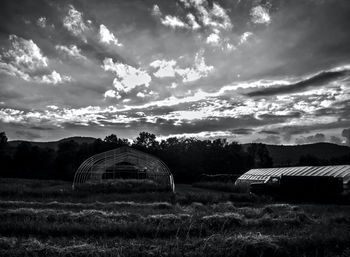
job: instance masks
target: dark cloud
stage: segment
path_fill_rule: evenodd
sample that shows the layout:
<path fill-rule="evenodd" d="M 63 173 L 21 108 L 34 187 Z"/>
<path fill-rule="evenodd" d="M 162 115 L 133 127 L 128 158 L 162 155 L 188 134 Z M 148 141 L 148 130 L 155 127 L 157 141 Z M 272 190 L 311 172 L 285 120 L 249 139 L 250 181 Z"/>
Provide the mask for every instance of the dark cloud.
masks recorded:
<path fill-rule="evenodd" d="M 227 14 L 233 26 L 226 30 L 222 28 L 221 19 L 216 17 L 211 25 L 203 25 L 202 16 L 195 7 L 187 8 L 183 1 L 137 0 L 124 1 L 118 0 L 69 0 L 55 1 L 51 0 L 21 1 L 3 0 L 0 12 L 0 57 L 0 85 L 0 125 L 13 138 L 45 140 L 74 135 L 102 137 L 109 133 L 131 138 L 144 129 L 161 136 L 186 133 L 223 132 L 234 136 L 238 141 L 249 142 L 253 140 L 275 143 L 294 142 L 295 137 L 310 141 L 309 134 L 322 133 L 328 139 L 339 143 L 339 139 L 329 137 L 350 126 L 350 97 L 348 88 L 350 77 L 350 36 L 347 32 L 350 26 L 350 3 L 346 0 L 317 1 L 313 0 L 300 1 L 278 0 L 261 1 L 251 0 L 203 1 L 203 7 L 210 11 L 216 3 Z M 25 82 L 23 75 L 6 73 L 9 61 L 5 54 L 11 47 L 9 39 L 10 34 L 34 43 L 47 60 L 47 67 L 31 71 L 30 76 L 42 76 L 53 71 L 71 77 L 71 81 L 57 85 L 46 85 L 33 80 Z M 113 64 L 122 64 L 119 68 L 122 74 L 132 68 L 147 73 L 152 79 L 149 85 L 137 85 L 128 92 L 121 92 L 118 84 L 122 79 L 113 71 L 106 71 L 102 66 L 105 58 L 113 58 Z M 159 6 L 163 18 L 168 14 L 188 24 L 187 14 L 191 12 L 202 28 L 196 29 L 166 27 L 159 18 L 151 14 L 155 3 Z M 80 35 L 68 30 L 63 21 L 72 5 L 80 15 L 87 29 Z M 176 75 L 163 78 L 154 76 L 155 69 L 149 65 L 156 60 L 165 61 L 173 60 L 180 70 Z M 98 28 L 103 24 L 124 47 L 101 42 Z M 265 9 L 265 21 L 255 24 L 250 11 L 259 4 Z M 77 50 L 84 57 L 79 59 L 59 51 L 58 45 Z M 215 27 L 220 30 L 218 45 L 206 43 L 208 36 L 216 31 Z M 119 97 L 104 97 L 107 90 L 119 90 Z M 37 21 L 44 16 L 46 26 L 39 26 Z M 187 76 L 178 74 L 187 74 L 192 81 L 184 81 Z M 290 86 L 282 82 L 290 81 Z"/>
<path fill-rule="evenodd" d="M 284 115 L 266 114 L 259 115 L 259 118 L 266 120 L 281 121 L 283 121 L 290 118 L 297 118 L 301 117 L 301 113 L 299 112 L 292 112 Z"/>
<path fill-rule="evenodd" d="M 243 135 L 249 135 L 253 133 L 254 131 L 254 129 L 240 128 L 236 129 L 234 129 L 230 131 L 234 134 Z"/>
<path fill-rule="evenodd" d="M 264 89 L 251 92 L 246 95 L 253 97 L 260 97 L 285 94 L 301 91 L 306 89 L 310 87 L 319 87 L 326 84 L 344 77 L 350 75 L 350 73 L 347 69 L 343 71 L 324 71 L 310 78 L 288 85 L 274 86 L 268 87 Z"/>
<path fill-rule="evenodd" d="M 282 127 L 276 129 L 283 137 L 284 140 L 288 142 L 295 136 L 298 135 L 309 134 L 313 132 L 314 131 L 326 130 L 326 131 L 343 129 L 345 127 L 349 127 L 350 125 L 350 120 L 338 120 L 338 122 L 322 123 L 317 123 L 309 125 L 299 126 L 301 125 L 287 126 L 280 126 Z M 343 130 L 347 131 L 346 129 Z M 345 134 L 347 133 L 346 131 Z M 326 133 L 321 133 L 324 134 Z"/>
<path fill-rule="evenodd" d="M 257 133 L 262 134 L 268 134 L 275 135 L 279 135 L 280 133 L 276 131 L 264 130 L 261 131 Z"/>
<path fill-rule="evenodd" d="M 328 107 L 329 116 L 337 116 L 342 120 L 349 120 L 350 118 L 350 100 L 346 100 L 344 101 L 335 102 L 330 109 Z"/>

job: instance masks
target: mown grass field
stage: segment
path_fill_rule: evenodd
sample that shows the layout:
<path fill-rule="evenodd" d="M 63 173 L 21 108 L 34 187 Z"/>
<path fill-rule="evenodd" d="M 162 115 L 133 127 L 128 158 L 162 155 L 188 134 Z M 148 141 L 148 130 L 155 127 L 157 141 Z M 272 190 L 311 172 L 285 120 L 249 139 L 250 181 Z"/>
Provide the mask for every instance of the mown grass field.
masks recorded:
<path fill-rule="evenodd" d="M 336 256 L 341 257 L 350 256 L 350 205 L 328 205 L 276 203 L 267 198 L 260 198 L 244 193 L 234 192 L 223 192 L 193 187 L 189 185 L 178 185 L 175 200 L 170 193 L 163 192 L 121 193 L 97 193 L 72 191 L 71 184 L 65 182 L 9 179 L 0 179 L 0 256 L 241 256 L 274 256 L 278 257 L 301 256 Z"/>

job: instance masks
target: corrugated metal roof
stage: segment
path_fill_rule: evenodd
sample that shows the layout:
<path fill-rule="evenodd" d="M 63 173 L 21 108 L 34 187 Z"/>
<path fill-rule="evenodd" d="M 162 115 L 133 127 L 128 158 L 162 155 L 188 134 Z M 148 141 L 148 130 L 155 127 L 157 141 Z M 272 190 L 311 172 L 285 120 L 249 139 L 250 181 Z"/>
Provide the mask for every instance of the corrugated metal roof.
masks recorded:
<path fill-rule="evenodd" d="M 330 176 L 342 178 L 344 184 L 348 184 L 350 181 L 350 165 L 338 165 L 334 166 L 308 166 L 294 167 L 274 168 L 270 168 L 252 169 L 240 176 L 237 180 L 245 180 L 264 181 L 271 176 L 279 176 L 283 175 L 290 176 Z"/>

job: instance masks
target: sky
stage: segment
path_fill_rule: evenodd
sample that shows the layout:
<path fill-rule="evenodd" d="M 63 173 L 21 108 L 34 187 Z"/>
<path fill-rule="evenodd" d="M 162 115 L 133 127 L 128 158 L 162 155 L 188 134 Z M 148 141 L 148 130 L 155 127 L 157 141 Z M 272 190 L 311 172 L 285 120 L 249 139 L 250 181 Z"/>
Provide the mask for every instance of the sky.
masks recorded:
<path fill-rule="evenodd" d="M 142 131 L 154 133 L 159 139 L 176 136 L 196 137 L 202 139 L 224 138 L 242 143 L 257 142 L 272 144 L 303 144 L 319 142 L 328 142 L 350 145 L 350 0 L 216 0 L 81 0 L 73 1 L 35 0 L 4 0 L 0 12 L 0 130 L 5 132 L 10 140 L 17 139 L 39 141 L 49 141 L 77 135 L 103 138 L 113 133 L 119 137 L 133 139 Z"/>

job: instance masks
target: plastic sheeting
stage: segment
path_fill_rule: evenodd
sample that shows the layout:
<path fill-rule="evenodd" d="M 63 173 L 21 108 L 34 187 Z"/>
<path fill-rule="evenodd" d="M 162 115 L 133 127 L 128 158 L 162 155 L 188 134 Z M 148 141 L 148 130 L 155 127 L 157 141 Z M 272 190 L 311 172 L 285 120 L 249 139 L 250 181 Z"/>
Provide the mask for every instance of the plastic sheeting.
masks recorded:
<path fill-rule="evenodd" d="M 277 177 L 282 175 L 289 176 L 331 176 L 343 179 L 344 189 L 350 190 L 350 165 L 337 165 L 335 166 L 308 166 L 294 167 L 274 168 L 270 168 L 252 169 L 242 175 L 238 178 L 236 182 L 237 184 L 244 183 L 249 183 L 247 184 L 258 182 L 263 182 L 273 175 Z"/>

